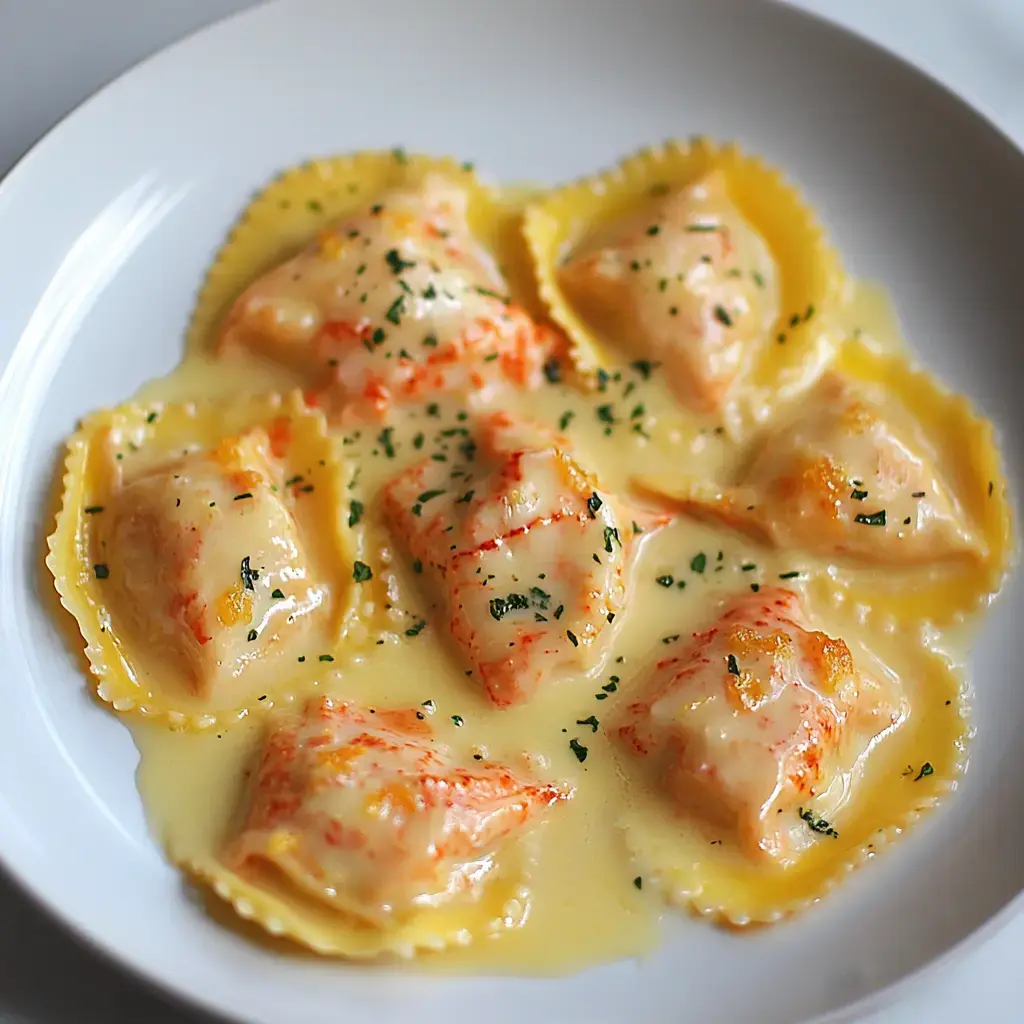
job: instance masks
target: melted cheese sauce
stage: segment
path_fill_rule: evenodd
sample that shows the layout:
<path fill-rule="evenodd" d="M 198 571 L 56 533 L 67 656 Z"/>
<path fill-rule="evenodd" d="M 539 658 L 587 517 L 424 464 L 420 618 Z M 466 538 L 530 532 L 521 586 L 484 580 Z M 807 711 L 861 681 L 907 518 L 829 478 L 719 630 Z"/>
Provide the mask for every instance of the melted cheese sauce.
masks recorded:
<path fill-rule="evenodd" d="M 773 921 L 818 899 L 846 866 L 863 862 L 956 784 L 967 735 L 962 639 L 939 638 L 943 649 L 916 646 L 836 590 L 828 560 L 774 548 L 681 516 L 661 529 L 644 528 L 629 575 L 629 596 L 606 655 L 593 672 L 541 687 L 529 700 L 501 710 L 492 704 L 447 637 L 444 606 L 386 528 L 382 513 L 382 490 L 400 473 L 429 455 L 449 464 L 459 459 L 457 432 L 471 417 L 465 400 L 436 394 L 395 411 L 388 425 L 337 426 L 335 437 L 354 476 L 346 482 L 350 513 L 359 502 L 359 556 L 374 572 L 361 587 L 360 627 L 329 651 L 311 644 L 301 670 L 267 685 L 267 694 L 233 721 L 199 732 L 180 732 L 132 715 L 122 717 L 141 753 L 137 782 L 153 832 L 178 864 L 216 860 L 245 818 L 245 792 L 272 715 L 317 695 L 340 696 L 367 707 L 423 707 L 437 737 L 459 755 L 499 761 L 575 787 L 574 797 L 552 811 L 533 837 L 524 877 L 529 896 L 517 906 L 514 926 L 416 961 L 438 969 L 557 973 L 644 952 L 655 944 L 666 899 L 735 925 Z M 857 664 L 899 683 L 907 711 L 900 728 L 880 740 L 870 757 L 840 774 L 824 805 L 836 835 L 813 832 L 798 865 L 782 871 L 744 858 L 707 823 L 682 817 L 613 736 L 630 702 L 638 698 L 665 650 L 710 624 L 724 598 L 780 582 L 812 598 L 820 628 L 847 641 Z M 660 372 L 622 356 L 592 392 L 562 380 L 502 395 L 501 408 L 563 434 L 609 494 L 626 496 L 632 478 L 683 465 L 688 476 L 721 479 L 736 471 L 738 455 L 722 422 L 682 411 Z M 309 384 L 308 376 L 239 346 L 215 359 L 195 347 L 171 375 L 145 385 L 136 396 L 143 403 L 219 398 Z M 883 351 L 902 344 L 875 290 L 862 290 L 842 313 Z M 300 908 L 313 929 L 331 932 L 332 913 L 269 875 L 260 885 Z M 300 949 L 257 930 L 212 898 L 211 913 L 250 937 L 293 953 Z M 510 913 L 501 888 L 487 896 L 496 915 Z"/>

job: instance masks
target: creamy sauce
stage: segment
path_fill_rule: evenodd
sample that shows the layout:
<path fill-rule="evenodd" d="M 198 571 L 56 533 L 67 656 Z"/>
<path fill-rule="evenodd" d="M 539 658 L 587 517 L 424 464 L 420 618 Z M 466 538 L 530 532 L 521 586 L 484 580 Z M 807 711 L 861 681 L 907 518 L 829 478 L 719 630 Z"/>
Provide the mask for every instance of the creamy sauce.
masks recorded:
<path fill-rule="evenodd" d="M 311 645 L 301 671 L 267 681 L 265 699 L 202 731 L 177 731 L 130 714 L 123 717 L 141 753 L 137 782 L 152 830 L 176 863 L 214 863 L 244 820 L 247 785 L 271 717 L 318 694 L 338 696 L 368 707 L 425 707 L 436 737 L 465 759 L 476 755 L 575 786 L 574 797 L 553 809 L 531 839 L 513 926 L 421 960 L 436 969 L 558 973 L 641 953 L 655 945 L 665 898 L 735 925 L 773 921 L 818 899 L 847 865 L 864 861 L 957 783 L 967 734 L 962 646 L 929 649 L 893 632 L 860 601 L 848 599 L 827 559 L 779 549 L 683 517 L 644 534 L 628 571 L 628 598 L 604 655 L 588 674 L 545 683 L 529 699 L 500 710 L 491 703 L 447 634 L 445 605 L 383 523 L 382 491 L 395 476 L 428 455 L 457 459 L 457 440 L 447 432 L 473 422 L 467 401 L 433 393 L 394 412 L 385 444 L 381 424 L 337 426 L 335 438 L 346 467 L 358 470 L 341 493 L 363 507 L 356 530 L 359 556 L 374 572 L 359 592 L 359 625 L 332 648 L 333 662 L 319 662 L 320 647 Z M 683 818 L 613 735 L 629 703 L 641 695 L 665 649 L 713 623 L 720 601 L 781 580 L 813 601 L 817 628 L 847 640 L 856 664 L 896 682 L 905 700 L 905 719 L 863 762 L 843 773 L 828 800 L 828 819 L 838 836 L 817 833 L 796 865 L 784 870 L 752 862 L 700 820 Z M 681 412 L 662 373 L 624 360 L 610 366 L 598 390 L 585 391 L 568 380 L 501 394 L 500 408 L 567 436 L 581 462 L 608 493 L 643 505 L 630 490 L 631 479 L 679 466 L 691 477 L 723 478 L 736 470 L 740 452 L 716 417 Z M 231 396 L 311 384 L 308 371 L 283 368 L 241 346 L 214 359 L 196 344 L 176 371 L 143 387 L 135 398 L 144 404 Z M 874 292 L 863 291 L 842 313 L 887 350 L 898 340 Z M 260 884 L 297 909 L 310 934 L 331 935 L 332 914 L 269 876 Z M 221 920 L 285 951 L 300 952 L 229 914 L 214 911 Z M 282 235 L 299 236 L 298 213 L 282 212 Z"/>

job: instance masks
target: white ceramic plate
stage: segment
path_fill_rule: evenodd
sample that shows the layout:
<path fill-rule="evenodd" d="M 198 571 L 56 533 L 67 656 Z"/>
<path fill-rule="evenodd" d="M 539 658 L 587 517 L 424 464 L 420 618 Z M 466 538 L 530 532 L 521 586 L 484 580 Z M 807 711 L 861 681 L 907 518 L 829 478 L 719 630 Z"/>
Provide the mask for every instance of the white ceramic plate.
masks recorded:
<path fill-rule="evenodd" d="M 644 962 L 623 962 L 560 980 L 424 977 L 267 954 L 206 918 L 148 838 L 133 779 L 136 754 L 127 731 L 86 696 L 79 669 L 51 621 L 50 581 L 42 566 L 44 521 L 60 446 L 81 413 L 119 400 L 178 361 L 187 316 L 204 269 L 251 191 L 284 166 L 313 155 L 396 144 L 470 158 L 498 178 L 555 182 L 598 167 L 643 143 L 696 132 L 737 139 L 787 169 L 817 205 L 853 270 L 881 278 L 891 288 L 910 339 L 941 375 L 972 395 L 1002 428 L 1011 480 L 1020 480 L 1024 435 L 1019 347 L 1024 335 L 1024 157 L 960 101 L 893 58 L 812 18 L 757 0 L 515 0 L 398 0 L 374 5 L 356 0 L 296 0 L 260 8 L 197 35 L 136 69 L 81 108 L 34 150 L 0 187 L 0 438 L 0 642 L 5 664 L 0 732 L 0 856 L 22 885 L 82 935 L 155 982 L 224 1014 L 266 1024 L 332 1020 L 449 1022 L 741 1020 L 851 1019 L 893 994 L 892 984 L 1008 914 L 1024 879 L 1024 778 L 1013 757 L 1024 718 L 1014 627 L 1024 616 L 1024 594 L 1012 585 L 988 620 L 975 660 L 977 738 L 961 791 L 907 839 L 804 918 L 768 931 L 736 937 L 691 920 L 670 921 L 662 949 Z"/>

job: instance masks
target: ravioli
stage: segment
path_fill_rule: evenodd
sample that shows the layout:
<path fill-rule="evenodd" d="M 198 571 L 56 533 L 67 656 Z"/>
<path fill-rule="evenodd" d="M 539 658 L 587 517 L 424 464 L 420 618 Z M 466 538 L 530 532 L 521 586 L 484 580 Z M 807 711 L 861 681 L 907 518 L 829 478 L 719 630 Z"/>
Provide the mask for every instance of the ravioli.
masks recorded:
<path fill-rule="evenodd" d="M 720 149 L 698 138 L 690 144 L 674 143 L 629 157 L 613 171 L 558 189 L 529 207 L 525 226 L 543 296 L 555 320 L 569 332 L 578 366 L 590 371 L 608 364 L 612 347 L 663 365 L 670 384 L 681 401 L 698 413 L 716 413 L 735 404 L 742 391 L 753 415 L 764 416 L 762 405 L 818 374 L 834 343 L 823 315 L 838 298 L 843 284 L 837 261 L 796 193 L 773 172 L 730 147 Z"/>
<path fill-rule="evenodd" d="M 738 486 L 726 489 L 703 483 L 679 494 L 680 507 L 689 514 L 716 519 L 731 527 L 745 530 L 781 547 L 875 563 L 924 563 L 982 552 L 967 520 L 941 475 L 933 451 L 917 425 L 892 398 L 885 399 L 835 373 L 830 373 L 804 398 L 790 420 L 775 426 L 750 458 Z"/>
<path fill-rule="evenodd" d="M 599 671 L 626 603 L 630 560 L 638 546 L 640 527 L 568 452 L 563 441 L 538 427 L 498 413 L 484 423 L 474 443 L 474 465 L 468 473 L 428 459 L 396 478 L 384 492 L 384 513 L 395 535 L 428 575 L 427 585 L 444 598 L 439 616 L 449 616 L 451 636 L 494 704 L 507 708 L 560 678 Z"/>
<path fill-rule="evenodd" d="M 222 855 L 223 865 L 258 889 L 262 879 L 278 877 L 336 915 L 336 942 L 369 951 L 396 948 L 459 914 L 470 927 L 500 927 L 482 896 L 519 860 L 507 851 L 543 821 L 550 807 L 572 797 L 572 787 L 538 781 L 507 766 L 486 761 L 462 763 L 440 742 L 420 709 L 360 708 L 347 701 L 324 697 L 311 700 L 300 717 L 287 716 L 270 731 L 256 771 L 244 824 Z"/>
<path fill-rule="evenodd" d="M 210 724 L 221 714 L 243 709 L 274 684 L 275 665 L 293 663 L 337 642 L 348 614 L 353 574 L 346 536 L 333 511 L 337 473 L 321 417 L 295 396 L 289 399 L 256 399 L 231 406 L 142 408 L 130 406 L 91 418 L 70 445 L 64 505 L 52 540 L 49 563 L 66 606 L 78 619 L 101 696 L 117 708 Z"/>
<path fill-rule="evenodd" d="M 550 328 L 537 324 L 525 309 L 507 295 L 507 283 L 470 229 L 468 206 L 471 197 L 464 186 L 438 173 L 425 176 L 415 187 L 399 187 L 381 193 L 327 227 L 304 250 L 252 282 L 235 303 L 220 332 L 218 346 L 223 349 L 241 345 L 312 372 L 315 382 L 308 396 L 332 410 L 384 416 L 393 404 L 414 401 L 439 392 L 461 392 L 483 401 L 502 383 L 536 388 L 557 336 Z"/>
<path fill-rule="evenodd" d="M 705 820 L 749 859 L 785 867 L 816 841 L 815 833 L 830 833 L 824 818 L 848 799 L 849 774 L 880 738 L 897 728 L 909 712 L 900 693 L 885 680 L 875 680 L 857 670 L 847 643 L 813 628 L 796 592 L 774 587 L 740 597 L 727 606 L 708 630 L 696 634 L 684 652 L 659 661 L 650 681 L 652 696 L 633 704 L 619 734 L 635 755 L 644 760 L 679 813 Z"/>

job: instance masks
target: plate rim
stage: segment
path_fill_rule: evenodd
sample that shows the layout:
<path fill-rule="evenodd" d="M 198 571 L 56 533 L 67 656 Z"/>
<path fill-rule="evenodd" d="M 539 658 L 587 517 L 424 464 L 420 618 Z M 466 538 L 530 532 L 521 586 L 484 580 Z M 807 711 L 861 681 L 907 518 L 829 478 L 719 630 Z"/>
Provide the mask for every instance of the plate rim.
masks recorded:
<path fill-rule="evenodd" d="M 96 922 L 59 906 L 21 867 L 14 864 L 0 845 L 0 871 L 38 911 L 112 969 L 139 983 L 156 997 L 186 1010 L 197 1010 L 217 1020 L 239 1024 L 277 1024 L 277 1017 L 241 1017 L 223 1002 L 203 992 L 189 990 L 170 968 L 136 962 L 130 949 L 122 949 L 101 935 Z M 0 179 L 0 205 L 9 199 L 67 127 L 144 69 L 195 43 L 198 39 L 225 29 L 232 23 L 258 16 L 267 9 L 288 7 L 298 0 L 255 0 L 249 6 L 218 16 L 131 63 L 72 106 L 21 154 Z M 898 978 L 853 1001 L 820 1014 L 799 1020 L 798 1024 L 848 1024 L 908 1001 L 930 978 L 969 957 L 1001 933 L 1024 909 L 1024 886 L 1010 900 L 941 953 Z M 818 30 L 851 41 L 912 72 L 998 136 L 1019 158 L 1024 179 L 1024 137 L 1018 141 L 983 102 L 966 96 L 917 59 L 824 13 L 783 0 L 744 0 L 774 7 L 779 16 L 816 23 Z M 5 393 L 11 353 L 4 352 L 0 380 L 0 394 Z M 714 5 L 714 0 L 681 0 L 686 3 Z"/>

